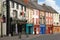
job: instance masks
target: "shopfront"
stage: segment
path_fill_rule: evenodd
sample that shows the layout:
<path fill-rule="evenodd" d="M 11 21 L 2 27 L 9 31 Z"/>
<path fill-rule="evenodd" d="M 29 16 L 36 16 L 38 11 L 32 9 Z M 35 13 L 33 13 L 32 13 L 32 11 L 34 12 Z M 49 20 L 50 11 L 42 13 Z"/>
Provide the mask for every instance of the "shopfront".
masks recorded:
<path fill-rule="evenodd" d="M 46 25 L 46 34 L 52 34 L 53 32 L 53 25 Z"/>
<path fill-rule="evenodd" d="M 26 26 L 26 33 L 29 34 L 33 34 L 33 24 L 31 24 L 27 23 Z"/>
<path fill-rule="evenodd" d="M 39 34 L 40 30 L 40 25 L 34 25 L 34 34 Z"/>

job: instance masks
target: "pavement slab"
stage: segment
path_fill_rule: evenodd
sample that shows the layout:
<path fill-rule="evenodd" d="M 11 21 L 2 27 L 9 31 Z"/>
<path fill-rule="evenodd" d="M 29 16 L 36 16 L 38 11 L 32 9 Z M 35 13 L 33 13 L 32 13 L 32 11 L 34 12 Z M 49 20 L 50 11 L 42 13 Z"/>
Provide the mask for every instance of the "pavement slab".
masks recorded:
<path fill-rule="evenodd" d="M 60 34 L 40 34 L 38 35 L 29 35 L 29 37 L 26 37 L 26 35 L 22 35 L 22 37 L 23 38 L 19 39 L 19 36 L 7 37 L 0 38 L 0 40 L 60 40 Z"/>

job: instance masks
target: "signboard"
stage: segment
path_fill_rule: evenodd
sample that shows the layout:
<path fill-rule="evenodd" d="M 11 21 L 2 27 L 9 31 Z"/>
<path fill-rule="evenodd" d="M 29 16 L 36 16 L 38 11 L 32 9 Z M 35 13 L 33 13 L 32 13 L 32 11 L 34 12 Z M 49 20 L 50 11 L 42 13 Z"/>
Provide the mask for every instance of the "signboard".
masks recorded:
<path fill-rule="evenodd" d="M 40 27 L 46 27 L 45 24 L 41 24 Z"/>

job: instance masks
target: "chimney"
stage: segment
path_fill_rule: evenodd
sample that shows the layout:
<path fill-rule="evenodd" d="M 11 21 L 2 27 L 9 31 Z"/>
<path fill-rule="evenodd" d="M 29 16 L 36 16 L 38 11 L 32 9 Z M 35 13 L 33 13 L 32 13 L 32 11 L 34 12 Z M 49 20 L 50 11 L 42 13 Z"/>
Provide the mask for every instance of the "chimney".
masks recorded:
<path fill-rule="evenodd" d="M 38 0 L 29 0 L 36 3 L 37 3 Z"/>
<path fill-rule="evenodd" d="M 46 4 L 43 4 L 43 6 L 46 6 Z"/>
<path fill-rule="evenodd" d="M 23 0 L 25 4 L 26 3 L 27 5 L 28 1 L 29 0 Z"/>

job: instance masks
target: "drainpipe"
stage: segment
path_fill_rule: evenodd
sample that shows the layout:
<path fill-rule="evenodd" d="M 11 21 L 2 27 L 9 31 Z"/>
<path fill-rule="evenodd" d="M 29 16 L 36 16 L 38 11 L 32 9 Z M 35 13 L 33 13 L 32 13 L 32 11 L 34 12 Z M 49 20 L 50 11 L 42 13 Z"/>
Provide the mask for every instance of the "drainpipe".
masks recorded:
<path fill-rule="evenodd" d="M 1 13 L 0 15 L 2 20 L 2 17 L 3 10 L 2 5 L 2 0 L 1 1 L 1 11 L 0 9 Z M 3 32 L 2 25 L 2 21 L 1 23 L 1 37 L 3 37 Z"/>

